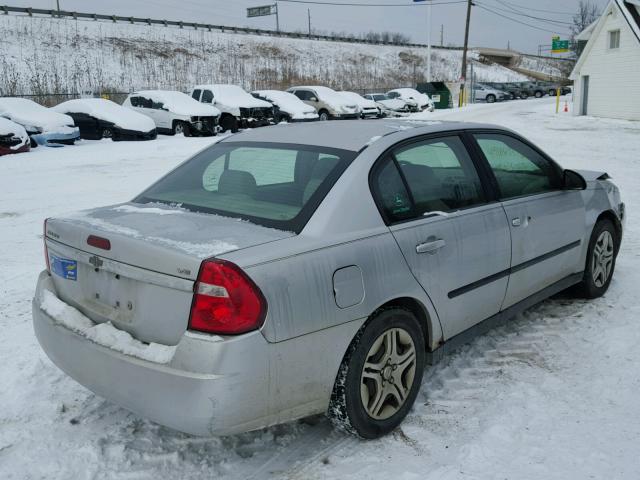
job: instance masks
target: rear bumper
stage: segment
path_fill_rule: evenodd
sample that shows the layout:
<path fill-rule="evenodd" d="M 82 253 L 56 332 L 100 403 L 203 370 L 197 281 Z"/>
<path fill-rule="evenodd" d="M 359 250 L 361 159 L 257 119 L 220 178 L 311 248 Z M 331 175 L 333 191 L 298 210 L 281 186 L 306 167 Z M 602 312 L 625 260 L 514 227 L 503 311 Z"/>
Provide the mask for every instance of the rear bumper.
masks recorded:
<path fill-rule="evenodd" d="M 267 342 L 258 331 L 231 339 L 186 333 L 169 364 L 159 364 L 123 354 L 98 344 L 58 323 L 40 308 L 39 298 L 43 289 L 55 290 L 47 272 L 41 272 L 32 306 L 35 334 L 42 348 L 54 364 L 89 390 L 141 416 L 174 429 L 196 435 L 225 435 L 259 428 L 267 423 L 269 369 L 268 362 L 257 362 L 256 359 L 267 357 Z"/>

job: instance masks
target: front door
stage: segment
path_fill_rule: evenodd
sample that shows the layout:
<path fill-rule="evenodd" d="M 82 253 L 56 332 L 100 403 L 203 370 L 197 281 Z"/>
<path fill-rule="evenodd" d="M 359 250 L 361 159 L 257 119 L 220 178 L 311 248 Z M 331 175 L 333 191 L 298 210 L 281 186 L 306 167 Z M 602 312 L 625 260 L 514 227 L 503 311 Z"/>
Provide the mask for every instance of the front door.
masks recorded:
<path fill-rule="evenodd" d="M 581 115 L 588 115 L 588 106 L 589 84 L 589 76 L 582 76 L 582 94 Z"/>
<path fill-rule="evenodd" d="M 476 169 L 461 139 L 456 134 L 448 137 L 422 140 L 401 146 L 376 166 L 373 183 L 374 192 L 394 236 L 413 274 L 429 296 L 439 315 L 445 338 L 449 338 L 499 311 L 506 291 L 511 250 L 508 225 L 501 204 L 488 201 Z"/>
<path fill-rule="evenodd" d="M 563 190 L 560 168 L 529 145 L 510 135 L 491 133 L 479 133 L 474 135 L 494 175 L 510 228 L 512 241 L 512 254 L 509 283 L 503 309 L 508 307 L 542 290 L 546 287 L 580 270 L 580 256 L 585 227 L 585 208 L 581 192 L 573 190 Z"/>

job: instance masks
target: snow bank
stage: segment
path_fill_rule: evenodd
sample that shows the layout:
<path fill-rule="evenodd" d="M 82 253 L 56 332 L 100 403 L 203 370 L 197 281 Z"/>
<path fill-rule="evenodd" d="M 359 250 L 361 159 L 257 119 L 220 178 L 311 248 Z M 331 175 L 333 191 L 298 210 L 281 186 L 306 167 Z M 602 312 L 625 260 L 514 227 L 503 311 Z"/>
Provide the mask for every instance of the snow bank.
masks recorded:
<path fill-rule="evenodd" d="M 153 119 L 128 108 L 123 107 L 112 101 L 100 98 L 91 98 L 89 99 L 79 99 L 67 101 L 52 108 L 54 111 L 65 114 L 72 113 L 83 113 L 91 116 L 114 124 L 124 129 L 145 132 L 155 129 L 156 125 Z"/>
<path fill-rule="evenodd" d="M 306 104 L 290 92 L 275 90 L 256 90 L 255 93 L 267 99 L 275 105 L 282 111 L 290 115 L 292 119 L 311 118 L 316 118 L 317 114 L 315 108 Z"/>
<path fill-rule="evenodd" d="M 220 116 L 220 110 L 213 106 L 204 104 L 197 101 L 182 92 L 169 90 L 146 90 L 133 93 L 130 96 L 141 96 L 149 99 L 154 102 L 161 103 L 171 112 L 179 115 L 190 116 Z"/>
<path fill-rule="evenodd" d="M 30 131 L 32 126 L 42 131 L 40 133 L 53 131 L 63 133 L 73 133 L 74 120 L 67 115 L 53 111 L 53 110 L 42 106 L 30 100 L 19 98 L 0 98 L 0 115 L 24 126 Z"/>
<path fill-rule="evenodd" d="M 155 343 L 146 344 L 135 339 L 127 332 L 118 329 L 110 322 L 96 324 L 76 309 L 65 303 L 48 290 L 43 290 L 40 302 L 40 308 L 50 316 L 56 322 L 98 344 L 121 353 L 156 363 L 165 364 L 171 361 L 178 346 L 168 346 Z"/>
<path fill-rule="evenodd" d="M 214 103 L 218 103 L 233 108 L 270 108 L 272 105 L 262 100 L 255 98 L 240 87 L 236 85 L 226 84 L 211 84 L 209 85 L 198 85 L 193 89 L 211 90 L 214 96 Z"/>

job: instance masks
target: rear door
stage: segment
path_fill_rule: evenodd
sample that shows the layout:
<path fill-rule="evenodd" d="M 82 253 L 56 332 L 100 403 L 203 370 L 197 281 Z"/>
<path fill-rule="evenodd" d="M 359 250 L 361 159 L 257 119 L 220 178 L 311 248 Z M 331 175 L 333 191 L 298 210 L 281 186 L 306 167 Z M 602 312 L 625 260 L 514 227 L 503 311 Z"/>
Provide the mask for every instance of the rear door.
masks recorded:
<path fill-rule="evenodd" d="M 489 193 L 483 186 L 477 169 L 459 135 L 437 138 L 428 138 L 399 146 L 377 164 L 372 175 L 372 187 L 378 205 L 415 277 L 430 297 L 438 313 L 446 339 L 461 332 L 499 311 L 506 291 L 511 249 L 507 222 L 501 204 L 490 199 Z"/>
<path fill-rule="evenodd" d="M 473 134 L 495 178 L 500 198 L 508 219 L 512 242 L 511 271 L 504 309 L 528 297 L 550 285 L 576 272 L 580 267 L 580 247 L 585 231 L 585 207 L 580 190 L 562 190 L 562 171 L 557 165 L 532 146 L 517 137 L 504 133 L 487 132 Z"/>

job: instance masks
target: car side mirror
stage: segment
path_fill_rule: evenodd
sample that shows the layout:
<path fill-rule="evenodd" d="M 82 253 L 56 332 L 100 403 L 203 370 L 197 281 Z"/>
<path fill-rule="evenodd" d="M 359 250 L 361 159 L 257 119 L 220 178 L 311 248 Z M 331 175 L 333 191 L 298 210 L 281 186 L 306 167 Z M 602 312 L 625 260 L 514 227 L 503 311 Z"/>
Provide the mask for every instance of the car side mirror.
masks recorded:
<path fill-rule="evenodd" d="M 563 188 L 567 190 L 586 190 L 587 186 L 585 179 L 578 173 L 572 170 L 564 170 L 563 175 Z"/>
<path fill-rule="evenodd" d="M 318 98 L 314 96 L 311 96 L 309 99 L 309 100 L 314 102 L 318 102 Z"/>

